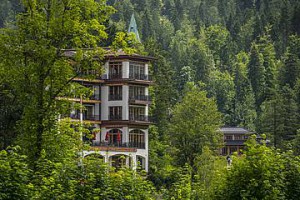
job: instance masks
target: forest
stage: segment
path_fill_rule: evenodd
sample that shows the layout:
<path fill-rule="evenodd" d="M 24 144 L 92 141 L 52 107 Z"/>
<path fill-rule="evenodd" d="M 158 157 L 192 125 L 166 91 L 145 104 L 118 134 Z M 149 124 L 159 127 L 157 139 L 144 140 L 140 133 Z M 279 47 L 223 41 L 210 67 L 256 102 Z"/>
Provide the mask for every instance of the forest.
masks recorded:
<path fill-rule="evenodd" d="M 0 0 L 0 193 L 0 199 L 185 199 L 206 200 L 237 199 L 299 199 L 300 193 L 300 1 L 296 0 Z M 103 71 L 101 63 L 95 61 L 95 57 L 104 57 L 103 47 L 120 48 L 130 53 L 137 53 L 154 57 L 150 70 L 155 82 L 150 91 L 153 101 L 150 112 L 154 122 L 149 131 L 149 172 L 124 168 L 116 170 L 94 157 L 84 159 L 77 153 L 90 147 L 79 139 L 82 133 L 89 135 L 88 129 L 68 120 L 58 123 L 57 117 L 59 113 L 67 113 L 71 102 L 57 100 L 58 96 L 67 95 L 76 88 L 77 93 L 88 93 L 87 89 L 73 84 L 71 80 L 79 74 L 74 69 Z M 219 156 L 219 150 L 223 145 L 222 136 L 217 130 L 223 127 L 244 127 L 260 136 L 262 141 L 257 142 L 256 135 L 249 137 L 242 155 L 232 154 L 232 165 L 228 167 L 224 156 Z M 127 31 L 132 13 L 134 14 L 141 39 L 141 44 Z M 78 52 L 73 61 L 61 55 L 61 50 L 73 47 Z M 82 49 L 90 49 L 85 54 Z"/>

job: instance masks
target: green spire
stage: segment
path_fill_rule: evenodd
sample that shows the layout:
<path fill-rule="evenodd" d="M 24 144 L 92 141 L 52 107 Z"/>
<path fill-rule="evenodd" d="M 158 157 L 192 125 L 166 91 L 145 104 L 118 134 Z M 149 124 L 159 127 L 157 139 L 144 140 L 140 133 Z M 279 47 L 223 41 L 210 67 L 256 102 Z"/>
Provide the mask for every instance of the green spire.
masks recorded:
<path fill-rule="evenodd" d="M 135 14 L 132 14 L 128 30 L 128 33 L 132 32 L 135 33 L 137 41 L 139 41 L 141 44 L 141 42 L 138 31 L 136 21 L 134 15 Z"/>

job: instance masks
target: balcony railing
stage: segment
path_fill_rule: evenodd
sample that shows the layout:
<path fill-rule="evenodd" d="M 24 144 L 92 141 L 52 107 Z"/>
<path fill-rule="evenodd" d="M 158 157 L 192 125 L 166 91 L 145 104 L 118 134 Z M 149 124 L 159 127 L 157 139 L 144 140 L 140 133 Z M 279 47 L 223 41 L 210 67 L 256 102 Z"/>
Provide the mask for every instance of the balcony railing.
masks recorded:
<path fill-rule="evenodd" d="M 129 99 L 131 101 L 137 100 L 140 101 L 151 101 L 152 100 L 150 96 L 146 95 L 138 95 L 134 96 L 130 96 Z"/>
<path fill-rule="evenodd" d="M 100 121 L 100 115 L 87 115 L 83 114 L 83 120 L 99 121 Z M 72 114 L 71 113 L 70 118 L 75 119 L 80 119 L 80 114 Z"/>
<path fill-rule="evenodd" d="M 134 115 L 130 115 L 129 117 L 129 121 L 137 121 L 150 122 L 150 120 L 148 116 L 142 115 L 136 115 L 138 116 Z"/>
<path fill-rule="evenodd" d="M 109 101 L 113 101 L 122 100 L 122 95 L 109 95 L 109 99 L 108 97 Z"/>
<path fill-rule="evenodd" d="M 150 75 L 140 74 L 134 74 L 130 73 L 129 75 L 129 79 L 141 80 L 152 81 L 152 77 Z"/>
<path fill-rule="evenodd" d="M 93 141 L 91 145 L 92 146 L 109 147 L 117 147 L 134 148 L 145 149 L 145 143 L 129 142 L 125 143 L 121 142 L 107 142 Z"/>
<path fill-rule="evenodd" d="M 151 75 L 139 74 L 129 74 L 129 79 L 139 80 L 152 81 L 152 77 Z M 123 78 L 123 77 L 122 73 L 119 73 L 115 74 L 105 74 L 100 77 L 103 79 L 107 79 L 105 80 L 109 79 L 113 80 L 114 79 L 126 79 L 128 78 Z"/>
<path fill-rule="evenodd" d="M 109 115 L 109 120 L 122 120 L 122 115 Z"/>
<path fill-rule="evenodd" d="M 122 74 L 121 73 L 117 73 L 115 74 L 109 74 L 108 78 L 111 79 L 122 79 Z"/>

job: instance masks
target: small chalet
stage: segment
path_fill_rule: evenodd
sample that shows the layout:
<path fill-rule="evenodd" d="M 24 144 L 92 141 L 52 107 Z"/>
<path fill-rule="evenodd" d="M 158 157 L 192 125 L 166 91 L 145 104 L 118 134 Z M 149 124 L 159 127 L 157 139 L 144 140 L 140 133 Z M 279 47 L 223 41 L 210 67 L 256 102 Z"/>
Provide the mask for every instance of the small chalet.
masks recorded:
<path fill-rule="evenodd" d="M 238 127 L 224 127 L 219 130 L 223 133 L 223 136 L 225 145 L 226 146 L 221 149 L 221 155 L 229 155 L 235 152 L 239 153 L 240 155 L 241 151 L 239 151 L 245 147 L 245 142 L 252 133 L 253 135 L 253 132 L 251 132 L 248 130 L 244 128 Z"/>

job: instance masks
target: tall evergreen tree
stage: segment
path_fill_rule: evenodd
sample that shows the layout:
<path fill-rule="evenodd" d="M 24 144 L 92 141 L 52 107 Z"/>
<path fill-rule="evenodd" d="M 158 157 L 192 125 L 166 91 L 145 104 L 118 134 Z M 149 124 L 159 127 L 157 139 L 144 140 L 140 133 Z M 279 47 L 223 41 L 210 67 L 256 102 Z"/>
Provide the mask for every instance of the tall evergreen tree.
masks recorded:
<path fill-rule="evenodd" d="M 253 44 L 251 49 L 250 56 L 250 60 L 248 66 L 248 76 L 254 93 L 255 99 L 256 110 L 259 111 L 260 109 L 260 105 L 262 104 L 265 99 L 265 90 L 266 84 L 265 69 L 263 65 L 264 61 L 264 58 L 262 53 L 260 53 L 259 47 L 255 44 Z"/>
<path fill-rule="evenodd" d="M 255 105 L 255 101 L 253 93 L 249 79 L 247 75 L 247 66 L 249 62 L 249 56 L 244 52 L 240 52 L 236 57 L 234 65 L 234 84 L 235 90 L 234 103 L 232 104 L 233 110 L 233 117 L 232 125 L 246 127 L 250 130 L 255 130 L 255 120 L 256 116 Z"/>

